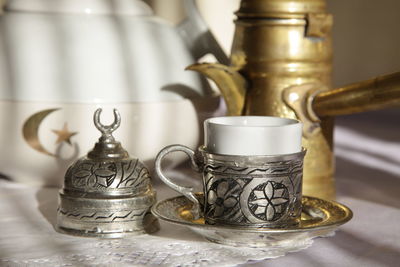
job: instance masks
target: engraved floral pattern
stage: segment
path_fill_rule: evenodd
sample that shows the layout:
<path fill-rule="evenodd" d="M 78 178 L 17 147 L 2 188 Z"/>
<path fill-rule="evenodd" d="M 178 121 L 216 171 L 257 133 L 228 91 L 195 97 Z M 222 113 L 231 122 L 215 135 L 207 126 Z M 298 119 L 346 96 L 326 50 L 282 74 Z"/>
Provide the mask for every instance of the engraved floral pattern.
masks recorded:
<path fill-rule="evenodd" d="M 284 184 L 272 181 L 268 181 L 268 182 L 260 185 L 253 189 L 249 197 L 248 205 L 253 215 L 260 219 L 267 221 L 275 221 L 282 217 L 289 203 L 289 195 L 288 190 Z"/>
<path fill-rule="evenodd" d="M 238 209 L 239 201 L 238 200 L 241 189 L 240 185 L 232 179 L 221 179 L 212 184 L 209 191 L 207 196 L 208 208 L 206 212 L 208 216 L 215 218 L 220 218 L 230 214 L 234 211 Z"/>
<path fill-rule="evenodd" d="M 93 164 L 89 163 L 85 163 L 79 166 L 79 167 L 73 175 L 75 177 L 74 182 L 75 187 L 86 187 L 84 186 L 93 187 L 109 187 L 114 180 L 117 173 L 117 169 L 115 163 L 97 163 Z"/>
<path fill-rule="evenodd" d="M 109 190 L 119 189 L 124 190 L 129 190 L 133 189 L 141 191 L 146 191 L 151 186 L 150 181 L 150 175 L 146 167 L 137 159 L 121 161 L 122 162 L 111 162 L 107 161 L 99 162 L 93 162 L 87 159 L 81 159 L 69 168 L 66 174 L 65 183 L 65 187 L 70 188 L 77 188 L 86 190 L 103 192 Z"/>

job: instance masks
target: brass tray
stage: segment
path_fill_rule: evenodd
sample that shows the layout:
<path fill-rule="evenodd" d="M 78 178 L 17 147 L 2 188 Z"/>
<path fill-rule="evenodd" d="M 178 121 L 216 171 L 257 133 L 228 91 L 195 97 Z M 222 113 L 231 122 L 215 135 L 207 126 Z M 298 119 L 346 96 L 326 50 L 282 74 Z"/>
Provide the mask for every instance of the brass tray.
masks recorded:
<path fill-rule="evenodd" d="M 349 221 L 352 217 L 352 212 L 348 207 L 333 201 L 329 201 L 311 197 L 304 196 L 302 200 L 302 213 L 301 220 L 298 226 L 290 228 L 258 228 L 240 227 L 234 226 L 230 227 L 205 224 L 203 217 L 194 221 L 191 212 L 192 203 L 183 196 L 179 196 L 172 198 L 160 201 L 152 207 L 152 213 L 158 218 L 167 222 L 188 227 L 193 231 L 210 241 L 227 245 L 253 247 L 276 247 L 289 246 L 314 239 L 312 238 L 330 235 L 339 226 Z"/>

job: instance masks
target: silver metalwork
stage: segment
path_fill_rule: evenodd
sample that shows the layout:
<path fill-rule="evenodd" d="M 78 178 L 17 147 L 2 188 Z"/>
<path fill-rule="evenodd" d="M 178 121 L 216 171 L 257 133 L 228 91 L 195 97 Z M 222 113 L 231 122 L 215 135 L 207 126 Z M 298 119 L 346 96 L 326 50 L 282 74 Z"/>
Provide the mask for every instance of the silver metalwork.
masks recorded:
<path fill-rule="evenodd" d="M 247 227 L 211 225 L 205 223 L 204 217 L 196 220 L 191 212 L 193 203 L 183 196 L 180 196 L 161 201 L 154 205 L 151 212 L 158 218 L 167 222 L 188 227 L 193 231 L 210 241 L 227 245 L 253 247 L 289 247 L 299 243 L 303 243 L 310 239 L 321 236 L 325 236 L 329 234 L 339 226 L 349 221 L 352 217 L 352 211 L 347 207 L 333 201 L 329 201 L 311 197 L 302 197 L 302 203 L 303 209 L 300 224 L 294 227 L 282 228 L 253 228 Z M 197 198 L 201 200 L 205 197 L 200 193 Z"/>
<path fill-rule="evenodd" d="M 128 154 L 114 138 L 111 133 L 119 127 L 121 119 L 118 111 L 114 109 L 114 122 L 108 126 L 101 124 L 100 119 L 101 109 L 97 109 L 94 115 L 94 123 L 102 135 L 93 150 L 70 166 L 65 175 L 64 186 L 59 195 L 59 207 L 57 213 L 57 231 L 64 233 L 83 236 L 111 238 L 122 237 L 129 234 L 138 234 L 156 232 L 159 228 L 158 222 L 150 212 L 150 207 L 156 202 L 156 193 L 153 191 L 149 172 L 142 162 L 136 158 L 130 158 Z"/>
<path fill-rule="evenodd" d="M 182 145 L 173 145 L 162 150 L 156 158 L 156 172 L 165 183 L 173 189 L 181 193 L 193 202 L 192 213 L 196 219 L 203 215 L 207 224 L 230 225 L 253 227 L 286 227 L 298 225 L 301 212 L 302 182 L 302 168 L 305 151 L 288 155 L 266 156 L 247 156 L 221 155 L 209 153 L 201 146 L 197 153 Z M 177 185 L 163 174 L 161 168 L 161 163 L 164 156 L 175 151 L 183 151 L 189 156 L 195 169 L 203 173 L 204 193 L 204 204 L 200 210 L 200 203 L 197 199 L 193 188 Z"/>

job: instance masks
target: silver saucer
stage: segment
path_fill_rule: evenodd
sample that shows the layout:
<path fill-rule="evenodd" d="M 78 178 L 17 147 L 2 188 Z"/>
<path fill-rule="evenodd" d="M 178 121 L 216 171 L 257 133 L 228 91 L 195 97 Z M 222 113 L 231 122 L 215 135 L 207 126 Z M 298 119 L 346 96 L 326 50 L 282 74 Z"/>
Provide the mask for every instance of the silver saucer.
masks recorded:
<path fill-rule="evenodd" d="M 303 206 L 301 220 L 298 226 L 289 228 L 266 228 L 232 227 L 209 225 L 204 223 L 204 217 L 194 221 L 191 211 L 192 203 L 183 196 L 179 196 L 161 201 L 156 204 L 152 207 L 152 213 L 160 219 L 170 223 L 186 226 L 196 233 L 213 242 L 227 245 L 253 247 L 284 247 L 296 243 L 300 243 L 316 237 L 326 236 L 330 234 L 339 226 L 349 221 L 352 217 L 352 212 L 348 207 L 333 201 L 328 201 L 312 197 L 303 196 L 302 203 Z M 201 200 L 201 193 L 199 197 Z"/>

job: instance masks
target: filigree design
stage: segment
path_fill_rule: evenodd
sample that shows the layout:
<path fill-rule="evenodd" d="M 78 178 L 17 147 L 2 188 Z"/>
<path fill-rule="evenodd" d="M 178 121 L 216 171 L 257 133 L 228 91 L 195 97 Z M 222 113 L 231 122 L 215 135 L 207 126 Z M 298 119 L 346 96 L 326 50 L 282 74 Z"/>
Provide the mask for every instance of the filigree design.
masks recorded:
<path fill-rule="evenodd" d="M 130 221 L 141 220 L 145 214 L 148 208 L 136 210 L 118 211 L 111 212 L 113 211 L 95 211 L 90 213 L 86 213 L 81 211 L 71 211 L 60 209 L 57 211 L 61 214 L 67 217 L 73 218 L 77 220 L 89 222 L 96 222 L 100 221 L 103 222 L 126 221 Z"/>
<path fill-rule="evenodd" d="M 289 203 L 289 192 L 287 188 L 284 184 L 271 181 L 269 181 L 254 188 L 250 194 L 248 204 L 250 210 L 254 216 L 262 220 L 269 221 L 275 221 L 282 217 Z"/>
<path fill-rule="evenodd" d="M 293 168 L 299 165 L 302 167 L 302 161 L 285 160 L 287 161 L 279 161 L 268 163 L 262 164 L 256 167 L 244 167 L 236 166 L 237 163 L 233 162 L 229 162 L 229 165 L 225 162 L 221 162 L 215 161 L 210 164 L 208 164 L 204 167 L 204 171 L 208 173 L 213 173 L 211 174 L 218 175 L 222 174 L 224 175 L 245 176 L 249 176 L 253 177 L 269 175 L 282 175 L 286 174 Z"/>
<path fill-rule="evenodd" d="M 122 172 L 121 173 L 121 178 L 119 183 L 117 186 L 118 188 L 131 187 L 139 187 L 143 185 L 146 181 L 148 182 L 150 178 L 150 175 L 148 170 L 137 158 L 136 160 L 132 160 L 128 162 L 122 162 L 121 165 Z"/>
<path fill-rule="evenodd" d="M 133 188 L 146 188 L 150 183 L 150 176 L 146 167 L 138 160 L 127 160 L 119 162 L 111 162 L 107 161 L 101 162 L 93 162 L 86 159 L 82 159 L 75 163 L 68 171 L 66 175 L 65 184 L 67 188 L 71 186 L 75 188 L 80 188 L 88 190 L 128 189 Z"/>
<path fill-rule="evenodd" d="M 296 224 L 301 212 L 302 163 L 305 151 L 288 155 L 280 155 L 275 157 L 267 156 L 233 156 L 212 154 L 202 151 L 202 157 L 206 199 L 204 209 L 204 216 L 207 223 L 233 224 L 237 225 L 278 226 L 292 225 Z"/>
<path fill-rule="evenodd" d="M 109 187 L 113 182 L 116 176 L 117 172 L 117 168 L 115 163 L 109 163 L 102 162 L 100 163 L 86 163 L 79 165 L 73 174 L 73 182 L 74 186 L 79 187 Z"/>
<path fill-rule="evenodd" d="M 208 217 L 211 217 L 216 219 L 225 217 L 235 213 L 239 210 L 239 200 L 238 200 L 241 190 L 241 186 L 235 180 L 229 179 L 220 179 L 213 183 L 210 188 L 207 195 L 207 203 L 208 203 L 206 212 Z"/>

